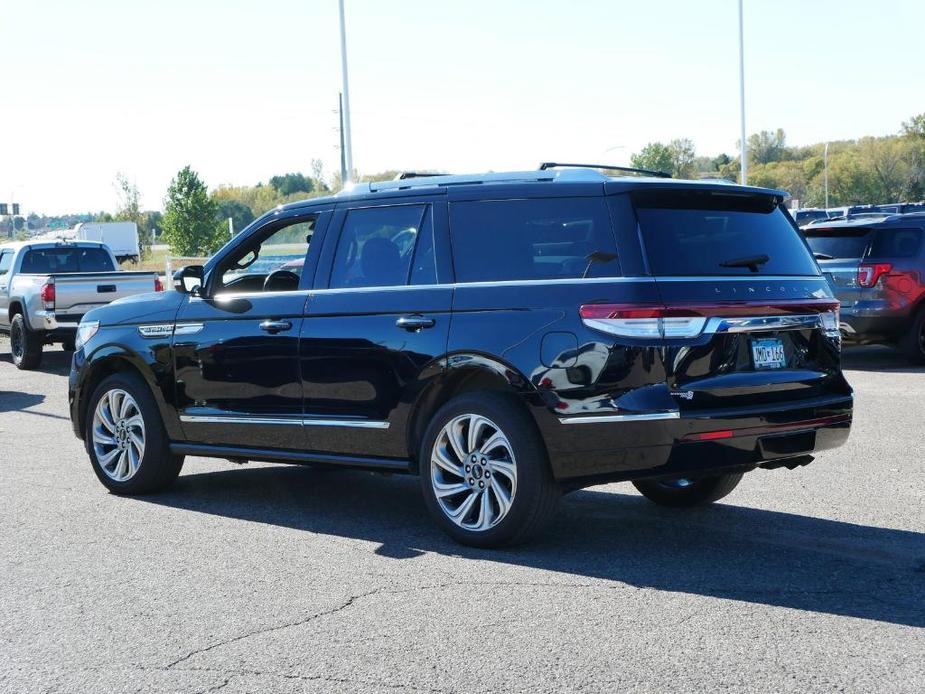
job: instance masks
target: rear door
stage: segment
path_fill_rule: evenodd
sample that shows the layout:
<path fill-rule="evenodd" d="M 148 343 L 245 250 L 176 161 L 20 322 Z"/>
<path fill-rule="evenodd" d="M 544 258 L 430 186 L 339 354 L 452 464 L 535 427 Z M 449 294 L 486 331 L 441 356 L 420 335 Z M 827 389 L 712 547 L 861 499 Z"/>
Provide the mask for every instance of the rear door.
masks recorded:
<path fill-rule="evenodd" d="M 649 270 L 655 279 L 666 316 L 680 321 L 673 336 L 666 328 L 666 368 L 669 387 L 683 415 L 728 408 L 759 407 L 844 393 L 844 383 L 838 368 L 839 347 L 837 305 L 807 246 L 780 207 L 780 200 L 771 195 L 705 191 L 651 190 L 631 194 Z"/>
<path fill-rule="evenodd" d="M 339 206 L 323 249 L 316 287 L 309 295 L 300 339 L 300 359 L 304 398 L 304 420 L 308 448 L 316 452 L 344 456 L 408 457 L 404 423 L 419 388 L 443 367 L 437 360 L 445 353 L 453 291 L 446 275 L 447 259 L 435 250 L 434 229 L 445 229 L 446 204 L 442 195 Z"/>

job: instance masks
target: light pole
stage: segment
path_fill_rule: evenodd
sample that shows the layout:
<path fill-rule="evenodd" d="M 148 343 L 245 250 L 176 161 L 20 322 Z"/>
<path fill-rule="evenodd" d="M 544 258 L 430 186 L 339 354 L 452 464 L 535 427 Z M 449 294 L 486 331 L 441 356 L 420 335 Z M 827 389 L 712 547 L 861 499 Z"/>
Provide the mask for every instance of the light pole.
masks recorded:
<path fill-rule="evenodd" d="M 741 134 L 741 181 L 742 185 L 747 185 L 747 148 L 745 114 L 745 88 L 744 65 L 744 33 L 743 10 L 743 0 L 738 0 L 739 36 L 739 60 L 740 94 Z"/>
<path fill-rule="evenodd" d="M 829 143 L 826 141 L 824 149 L 824 179 L 825 201 L 825 206 L 827 210 L 829 207 L 829 195 L 828 172 L 828 155 Z"/>
<path fill-rule="evenodd" d="M 342 66 L 343 119 L 344 139 L 344 156 L 346 168 L 346 179 L 343 181 L 344 185 L 353 182 L 352 144 L 351 135 L 347 56 L 345 26 L 344 0 L 339 0 L 340 41 Z"/>

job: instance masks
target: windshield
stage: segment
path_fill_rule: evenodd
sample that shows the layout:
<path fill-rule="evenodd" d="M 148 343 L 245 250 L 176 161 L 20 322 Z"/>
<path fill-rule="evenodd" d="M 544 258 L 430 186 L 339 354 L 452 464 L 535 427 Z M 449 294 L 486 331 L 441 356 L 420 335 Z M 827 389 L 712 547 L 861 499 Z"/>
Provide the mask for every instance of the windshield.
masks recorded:
<path fill-rule="evenodd" d="M 710 191 L 666 191 L 636 192 L 632 196 L 651 271 L 655 276 L 776 275 L 806 276 L 818 274 L 818 269 L 798 232 L 771 196 L 721 193 Z"/>
<path fill-rule="evenodd" d="M 29 250 L 24 256 L 21 268 L 21 273 L 36 274 L 70 273 L 83 272 L 109 272 L 115 270 L 112 260 L 106 251 L 98 247 L 55 247 L 57 248 L 35 249 Z"/>

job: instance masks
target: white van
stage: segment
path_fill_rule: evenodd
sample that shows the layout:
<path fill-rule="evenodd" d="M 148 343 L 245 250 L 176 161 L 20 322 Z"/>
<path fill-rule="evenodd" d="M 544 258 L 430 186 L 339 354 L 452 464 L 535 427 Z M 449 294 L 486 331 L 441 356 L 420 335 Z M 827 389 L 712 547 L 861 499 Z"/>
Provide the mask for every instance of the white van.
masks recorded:
<path fill-rule="evenodd" d="M 104 244 L 110 248 L 112 252 L 120 262 L 129 259 L 136 263 L 139 258 L 139 242 L 137 225 L 133 222 L 119 221 L 121 222 L 96 223 L 98 222 L 80 223 L 75 227 L 75 240 L 97 241 Z"/>

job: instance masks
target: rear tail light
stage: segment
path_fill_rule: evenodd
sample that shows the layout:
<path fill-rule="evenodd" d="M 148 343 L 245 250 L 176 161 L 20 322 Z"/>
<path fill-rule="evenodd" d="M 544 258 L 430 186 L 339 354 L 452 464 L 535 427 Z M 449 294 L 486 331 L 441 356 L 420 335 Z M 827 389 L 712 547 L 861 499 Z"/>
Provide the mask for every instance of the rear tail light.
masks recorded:
<path fill-rule="evenodd" d="M 858 285 L 865 288 L 875 287 L 881 276 L 891 272 L 893 266 L 889 263 L 874 263 L 872 264 L 861 264 L 858 269 Z"/>
<path fill-rule="evenodd" d="M 159 276 L 156 276 L 154 280 L 154 292 L 164 292 L 164 286 Z"/>
<path fill-rule="evenodd" d="M 827 334 L 838 334 L 839 317 L 838 302 L 830 299 L 808 299 L 773 303 L 755 302 L 732 302 L 725 304 L 667 306 L 659 304 L 588 304 L 580 307 L 580 315 L 584 324 L 590 328 L 614 335 L 638 339 L 691 338 L 699 336 L 707 326 L 710 319 L 819 314 L 819 322 Z"/>
<path fill-rule="evenodd" d="M 56 292 L 55 291 L 55 286 L 53 282 L 47 282 L 40 288 L 40 297 L 46 310 L 53 310 L 55 305 Z"/>

